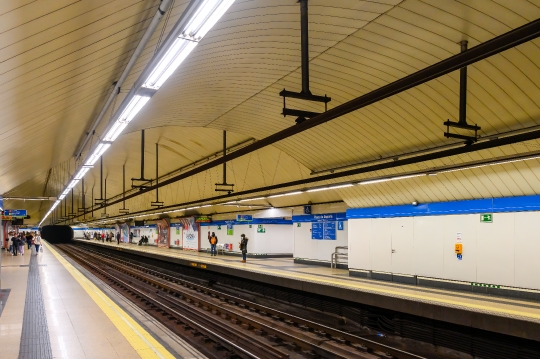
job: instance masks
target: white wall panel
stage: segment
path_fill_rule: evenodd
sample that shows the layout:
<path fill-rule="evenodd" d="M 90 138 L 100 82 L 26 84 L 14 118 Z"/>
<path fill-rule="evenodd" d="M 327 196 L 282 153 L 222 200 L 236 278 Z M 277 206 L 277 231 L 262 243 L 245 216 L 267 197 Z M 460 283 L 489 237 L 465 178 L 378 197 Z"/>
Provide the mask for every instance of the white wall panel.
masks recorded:
<path fill-rule="evenodd" d="M 495 213 L 493 216 L 493 223 L 478 223 L 477 230 L 477 259 L 477 281 L 481 283 L 515 286 L 514 275 L 514 213 Z M 479 215 L 477 215 L 478 221 L 480 221 Z"/>
<path fill-rule="evenodd" d="M 344 221 L 344 230 L 337 230 L 337 222 L 336 225 L 336 240 L 316 240 L 317 244 L 317 254 L 316 259 L 320 260 L 329 261 L 331 260 L 331 255 L 335 250 L 336 246 L 348 246 L 348 222 Z"/>
<path fill-rule="evenodd" d="M 414 232 L 414 221 L 413 217 L 397 217 L 392 219 L 391 224 L 392 258 L 392 273 L 413 274 L 415 270 Z"/>
<path fill-rule="evenodd" d="M 422 217 L 414 217 L 414 256 L 416 269 L 415 274 L 423 276 L 443 278 L 444 273 L 444 255 L 443 251 L 444 245 L 444 237 L 447 230 L 447 218 L 440 216 L 424 216 Z"/>
<path fill-rule="evenodd" d="M 371 269 L 377 271 L 392 272 L 392 222 L 393 218 L 380 218 L 371 220 L 371 234 L 370 238 L 371 258 Z"/>
<path fill-rule="evenodd" d="M 293 256 L 296 258 L 311 259 L 315 259 L 317 256 L 318 250 L 314 242 L 311 238 L 311 223 L 305 222 L 301 223 L 299 228 L 296 223 L 293 223 L 294 239 L 294 249 Z"/>
<path fill-rule="evenodd" d="M 540 289 L 540 212 L 520 212 L 515 214 L 515 280 L 515 286 L 519 287 Z"/>
<path fill-rule="evenodd" d="M 441 217 L 444 218 L 446 229 L 444 235 L 443 253 L 444 259 L 444 273 L 441 278 L 464 281 L 476 282 L 477 246 L 477 227 L 479 224 L 479 214 L 473 214 L 469 215 L 453 215 Z M 455 246 L 457 233 L 461 233 L 463 249 L 463 253 L 462 260 L 458 260 L 455 251 Z"/>
<path fill-rule="evenodd" d="M 352 219 L 347 221 L 349 254 L 349 268 L 369 270 L 372 269 L 370 253 L 371 231 L 372 219 Z"/>

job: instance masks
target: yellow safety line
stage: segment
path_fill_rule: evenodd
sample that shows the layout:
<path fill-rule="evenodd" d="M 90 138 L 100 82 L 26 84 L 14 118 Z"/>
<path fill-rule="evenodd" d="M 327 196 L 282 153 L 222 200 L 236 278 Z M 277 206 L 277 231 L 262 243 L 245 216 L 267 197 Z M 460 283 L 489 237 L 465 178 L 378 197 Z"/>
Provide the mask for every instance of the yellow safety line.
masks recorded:
<path fill-rule="evenodd" d="M 95 285 L 78 270 L 61 256 L 52 246 L 47 245 L 47 249 L 51 252 L 70 273 L 84 289 L 86 292 L 103 311 L 120 332 L 132 346 L 142 359 L 158 358 L 166 359 L 175 357 L 158 342 L 144 329 Z"/>
<path fill-rule="evenodd" d="M 519 316 L 526 319 L 540 320 L 540 314 L 521 311 L 513 309 L 503 309 L 488 305 L 469 303 L 448 299 L 433 297 L 428 295 L 422 294 L 405 293 L 388 289 L 377 288 L 361 284 L 357 282 L 353 284 L 341 282 L 337 283 L 332 280 L 319 277 L 313 277 L 313 275 L 302 275 L 296 273 L 293 275 L 281 271 L 256 268 L 251 268 L 249 271 L 267 274 L 279 275 L 285 277 L 293 279 L 301 279 L 312 282 L 317 282 L 346 287 L 354 289 L 358 289 L 373 293 L 382 293 L 391 295 L 406 299 L 408 298 L 417 299 L 431 303 L 435 302 L 472 309 L 483 311 L 487 311 L 502 314 L 505 316 L 512 315 Z M 229 263 L 225 264 L 207 261 L 205 258 L 196 257 L 198 261 L 206 261 L 206 263 L 239 269 L 246 270 L 246 264 L 241 265 Z M 136 250 L 143 252 L 158 253 L 166 256 L 186 259 L 186 256 L 178 255 L 171 255 L 165 251 L 136 249 L 129 248 L 129 249 Z M 188 260 L 197 260 L 190 258 Z M 513 304 L 504 304 L 508 306 Z"/>

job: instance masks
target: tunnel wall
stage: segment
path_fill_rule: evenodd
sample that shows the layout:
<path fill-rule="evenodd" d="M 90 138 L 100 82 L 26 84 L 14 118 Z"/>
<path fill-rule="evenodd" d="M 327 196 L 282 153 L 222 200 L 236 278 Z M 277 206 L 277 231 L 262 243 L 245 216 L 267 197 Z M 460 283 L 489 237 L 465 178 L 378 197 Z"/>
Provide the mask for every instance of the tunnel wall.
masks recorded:
<path fill-rule="evenodd" d="M 74 237 L 73 229 L 69 226 L 65 225 L 46 225 L 41 228 L 41 237 L 46 240 L 50 243 L 54 244 L 59 243 L 67 243 L 72 241 Z"/>

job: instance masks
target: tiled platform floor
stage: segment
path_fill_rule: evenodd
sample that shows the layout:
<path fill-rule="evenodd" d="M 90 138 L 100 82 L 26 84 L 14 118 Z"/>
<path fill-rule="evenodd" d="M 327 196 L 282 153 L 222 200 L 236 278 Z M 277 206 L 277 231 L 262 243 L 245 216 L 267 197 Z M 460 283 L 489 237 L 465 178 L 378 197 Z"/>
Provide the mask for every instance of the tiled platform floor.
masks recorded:
<path fill-rule="evenodd" d="M 136 358 L 143 357 L 134 348 L 117 327 L 60 261 L 51 252 L 46 245 L 44 253 L 34 258 L 38 263 L 43 299 L 43 310 L 46 317 L 53 357 L 71 359 L 99 359 Z M 16 359 L 21 357 L 19 350 L 23 328 L 23 315 L 25 307 L 30 258 L 29 251 L 23 256 L 14 257 L 2 250 L 1 274 L 2 278 L 2 289 L 7 288 L 11 290 L 4 310 L 0 318 L 0 359 Z M 171 351 L 173 357 L 195 358 L 201 356 L 187 345 L 177 340 L 171 346 L 175 345 L 181 349 L 176 352 Z M 144 321 L 147 328 L 151 326 L 160 332 L 155 336 L 166 336 L 159 324 L 139 313 L 139 322 Z M 123 300 L 117 295 L 116 302 Z"/>

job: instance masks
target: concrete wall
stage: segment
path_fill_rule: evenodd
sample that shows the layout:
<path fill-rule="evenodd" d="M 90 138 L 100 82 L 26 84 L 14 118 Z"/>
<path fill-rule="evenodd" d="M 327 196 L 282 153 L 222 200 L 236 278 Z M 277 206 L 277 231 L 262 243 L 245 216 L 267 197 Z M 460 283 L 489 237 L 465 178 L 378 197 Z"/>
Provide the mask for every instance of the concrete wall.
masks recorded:
<path fill-rule="evenodd" d="M 479 214 L 378 218 L 348 219 L 349 268 L 446 279 L 536 289 L 540 289 L 540 211 L 530 211 L 528 212 L 493 213 L 493 223 L 481 223 Z M 463 253 L 462 261 L 458 259 L 454 251 L 458 236 L 462 237 Z"/>
<path fill-rule="evenodd" d="M 293 223 L 294 235 L 294 257 L 304 259 L 320 261 L 330 262 L 331 258 L 331 254 L 335 251 L 336 246 L 348 246 L 348 222 L 344 221 L 344 230 L 336 230 L 336 240 L 313 240 L 311 236 L 311 223 L 307 222 L 300 223 L 300 228 L 298 225 L 299 223 Z"/>

